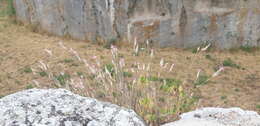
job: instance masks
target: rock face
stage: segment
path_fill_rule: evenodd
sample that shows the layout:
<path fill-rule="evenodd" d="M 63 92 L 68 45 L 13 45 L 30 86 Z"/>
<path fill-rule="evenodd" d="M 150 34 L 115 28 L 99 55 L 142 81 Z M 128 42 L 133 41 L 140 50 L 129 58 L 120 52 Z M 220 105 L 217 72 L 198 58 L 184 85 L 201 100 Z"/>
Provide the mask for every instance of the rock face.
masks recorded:
<path fill-rule="evenodd" d="M 94 99 L 82 97 L 74 94 L 68 91 L 61 89 L 53 89 L 45 90 L 33 89 L 30 90 L 19 92 L 5 97 L 0 100 L 0 125 L 3 126 L 145 126 L 144 122 L 138 117 L 134 111 L 130 110 L 111 104 L 103 102 L 98 101 Z"/>
<path fill-rule="evenodd" d="M 69 35 L 74 38 L 84 40 L 89 40 L 93 41 L 101 39 L 108 40 L 114 38 L 124 38 L 132 42 L 136 39 L 140 42 L 146 42 L 147 40 L 163 47 L 171 46 L 180 47 L 191 47 L 199 45 L 205 42 L 210 42 L 215 46 L 219 48 L 228 48 L 242 46 L 240 45 L 256 46 L 260 46 L 260 0 L 14 0 L 18 20 L 27 23 L 33 24 L 38 27 L 51 33 L 62 36 Z"/>
<path fill-rule="evenodd" d="M 220 108 L 205 108 L 200 110 L 199 110 L 183 114 L 182 116 L 181 114 L 181 120 L 171 123 L 163 125 L 164 126 L 260 126 L 260 115 L 259 115 L 255 112 L 249 111 L 245 111 L 241 109 L 237 108 L 224 109 Z"/>

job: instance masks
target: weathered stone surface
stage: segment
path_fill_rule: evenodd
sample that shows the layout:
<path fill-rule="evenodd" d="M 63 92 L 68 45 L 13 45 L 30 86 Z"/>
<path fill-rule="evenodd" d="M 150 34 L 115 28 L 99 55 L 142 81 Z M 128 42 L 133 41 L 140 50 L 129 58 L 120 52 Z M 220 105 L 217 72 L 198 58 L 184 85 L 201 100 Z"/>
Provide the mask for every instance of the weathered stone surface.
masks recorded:
<path fill-rule="evenodd" d="M 260 114 L 259 116 L 256 112 L 250 111 L 245 111 L 241 109 L 237 108 L 224 109 L 222 108 L 205 108 L 195 111 L 186 113 L 181 115 L 181 120 L 171 123 L 163 125 L 164 126 L 259 126 L 260 124 Z"/>
<path fill-rule="evenodd" d="M 50 89 L 46 90 L 34 89 L 24 91 L 13 94 L 0 99 L 0 125 L 3 126 L 145 126 L 145 123 L 138 117 L 134 111 L 119 107 L 119 106 L 108 103 L 98 101 L 94 99 L 79 96 L 72 93 L 68 91 L 61 89 Z"/>
<path fill-rule="evenodd" d="M 125 38 L 132 42 L 135 38 L 140 42 L 144 42 L 147 40 L 163 47 L 171 46 L 180 47 L 191 47 L 199 45 L 205 42 L 210 42 L 215 46 L 221 48 L 228 48 L 237 47 L 243 45 L 256 46 L 260 46 L 260 0 L 14 0 L 15 6 L 17 13 L 17 19 L 23 22 L 34 24 L 51 33 L 62 36 L 69 35 L 75 38 L 85 40 L 95 40 L 101 38 L 106 40 L 117 37 Z"/>

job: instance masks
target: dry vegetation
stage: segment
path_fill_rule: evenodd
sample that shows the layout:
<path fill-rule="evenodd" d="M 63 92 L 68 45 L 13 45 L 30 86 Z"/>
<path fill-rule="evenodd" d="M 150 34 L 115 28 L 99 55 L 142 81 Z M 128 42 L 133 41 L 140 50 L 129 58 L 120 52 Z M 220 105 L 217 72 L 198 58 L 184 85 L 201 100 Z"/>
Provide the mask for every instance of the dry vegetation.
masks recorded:
<path fill-rule="evenodd" d="M 131 44 L 124 44 L 117 42 L 110 50 L 103 47 L 110 47 L 110 44 L 99 45 L 87 42 L 73 40 L 35 33 L 34 30 L 27 27 L 15 24 L 5 12 L 0 18 L 0 97 L 20 90 L 32 88 L 65 88 L 79 94 L 118 104 L 135 110 L 140 115 L 151 125 L 157 125 L 177 119 L 179 114 L 200 107 L 206 106 L 233 107 L 235 106 L 260 112 L 260 51 L 249 47 L 240 49 L 225 51 L 212 51 L 210 47 L 205 48 L 207 45 L 202 46 L 201 49 L 190 49 L 184 50 L 172 48 L 168 48 L 162 49 L 154 48 L 148 43 L 139 46 L 136 41 Z"/>

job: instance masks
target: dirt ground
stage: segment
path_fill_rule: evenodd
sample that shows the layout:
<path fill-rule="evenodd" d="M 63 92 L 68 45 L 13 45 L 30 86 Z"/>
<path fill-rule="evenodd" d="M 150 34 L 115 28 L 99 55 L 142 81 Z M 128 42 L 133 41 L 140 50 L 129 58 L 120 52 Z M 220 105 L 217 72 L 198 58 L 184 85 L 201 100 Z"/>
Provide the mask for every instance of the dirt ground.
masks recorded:
<path fill-rule="evenodd" d="M 195 54 L 191 51 L 172 48 L 165 48 L 163 49 L 155 49 L 155 58 L 151 62 L 155 64 L 160 62 L 162 58 L 167 62 L 176 64 L 172 73 L 164 73 L 164 76 L 177 78 L 181 80 L 188 78 L 189 82 L 195 79 L 198 69 L 202 70 L 204 74 L 210 75 L 214 73 L 214 69 L 222 64 L 225 59 L 230 59 L 241 68 L 231 67 L 225 67 L 226 70 L 206 84 L 199 87 L 200 91 L 200 99 L 198 103 L 198 107 L 240 107 L 244 109 L 257 111 L 260 112 L 260 51 L 250 52 L 251 53 L 240 50 L 226 51 L 212 51 Z M 111 60 L 110 50 L 106 49 L 102 46 L 88 42 L 66 39 L 44 34 L 35 33 L 28 27 L 15 24 L 5 17 L 1 17 L 0 20 L 0 96 L 4 96 L 27 88 L 29 84 L 33 83 L 33 80 L 39 80 L 43 86 L 48 88 L 45 81 L 40 76 L 36 76 L 29 72 L 26 72 L 26 68 L 34 66 L 41 60 L 47 61 L 54 64 L 69 57 L 69 54 L 63 52 L 59 45 L 59 42 L 63 42 L 66 46 L 78 51 L 82 57 L 90 58 L 94 56 L 98 57 L 104 64 Z M 126 60 L 126 63 L 141 62 L 146 62 L 148 59 L 146 54 L 142 54 L 137 57 L 132 54 L 133 47 L 129 45 L 126 45 L 119 48 L 120 51 Z M 50 60 L 44 49 L 51 50 L 56 57 Z M 72 67 L 67 70 L 83 70 L 80 68 Z M 156 73 L 157 65 L 153 68 Z"/>

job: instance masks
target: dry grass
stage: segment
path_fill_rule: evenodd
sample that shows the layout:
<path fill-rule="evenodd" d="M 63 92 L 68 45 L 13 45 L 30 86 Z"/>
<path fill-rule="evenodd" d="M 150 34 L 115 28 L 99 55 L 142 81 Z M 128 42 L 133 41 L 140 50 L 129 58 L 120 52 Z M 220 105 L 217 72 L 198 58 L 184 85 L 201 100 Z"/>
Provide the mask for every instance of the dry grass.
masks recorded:
<path fill-rule="evenodd" d="M 117 49 L 113 48 L 112 55 L 110 49 L 106 49 L 102 46 L 92 44 L 85 42 L 72 40 L 34 33 L 24 26 L 20 26 L 10 23 L 8 18 L 0 16 L 0 97 L 20 90 L 37 87 L 38 88 L 66 88 L 80 94 L 115 103 L 136 110 L 146 121 L 152 125 L 156 125 L 176 119 L 180 113 L 204 106 L 232 107 L 237 106 L 246 109 L 254 110 L 259 112 L 260 99 L 259 95 L 260 89 L 260 51 L 248 53 L 239 50 L 234 53 L 227 51 L 220 52 L 220 51 L 209 52 L 205 51 L 195 54 L 188 50 L 174 49 L 176 48 L 154 49 L 145 45 L 129 45 L 121 46 Z M 218 75 L 211 78 L 222 66 L 224 61 L 230 59 L 233 64 L 240 65 L 240 68 L 227 66 Z"/>

